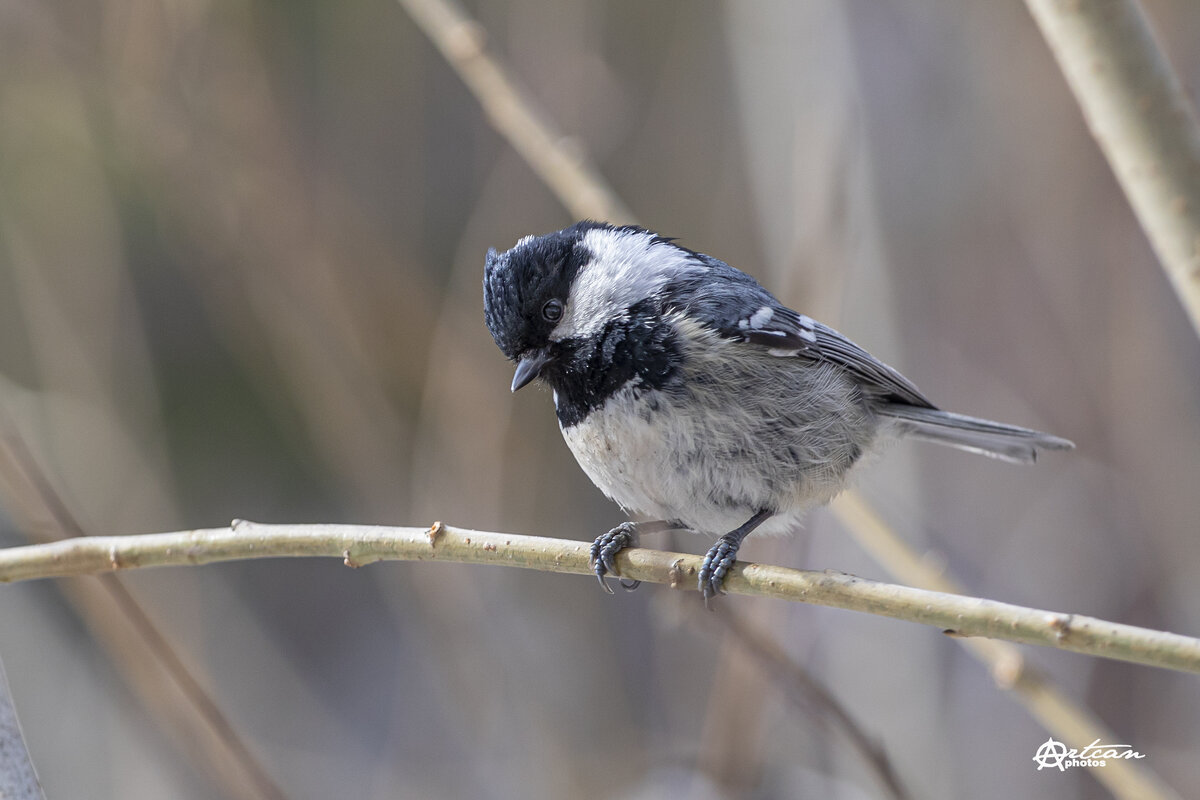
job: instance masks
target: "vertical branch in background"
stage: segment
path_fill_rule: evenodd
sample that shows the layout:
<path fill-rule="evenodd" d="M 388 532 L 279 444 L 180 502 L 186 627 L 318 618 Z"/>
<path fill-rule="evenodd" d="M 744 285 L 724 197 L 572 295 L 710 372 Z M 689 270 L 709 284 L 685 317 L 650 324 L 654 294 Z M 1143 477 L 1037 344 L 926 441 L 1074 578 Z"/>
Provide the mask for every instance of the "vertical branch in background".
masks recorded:
<path fill-rule="evenodd" d="M 1025 0 L 1046 39 L 1080 105 L 1087 124 L 1111 166 L 1153 248 L 1196 329 L 1200 334 L 1200 131 L 1193 107 L 1159 44 L 1137 0 Z"/>
<path fill-rule="evenodd" d="M 632 223 L 634 216 L 609 187 L 585 156 L 583 149 L 557 131 L 546 115 L 542 114 L 522 93 L 511 76 L 486 50 L 486 32 L 450 0 L 398 0 L 459 75 L 480 103 L 493 127 L 502 134 L 573 215 L 618 223 Z"/>
<path fill-rule="evenodd" d="M 456 69 L 495 125 L 573 214 L 625 222 L 633 218 L 600 175 L 590 168 L 580 153 L 560 152 L 562 138 L 519 94 L 501 66 L 483 48 L 483 29 L 449 0 L 398 0 Z M 989 640 L 959 639 L 977 659 L 989 667 L 1000 688 L 1010 690 L 1047 731 L 1073 741 L 1094 738 L 1118 741 L 1095 716 L 1069 699 L 1043 676 L 1026 666 L 1017 647 Z M 956 584 L 929 566 L 851 490 L 834 507 L 834 512 L 865 550 L 892 574 L 915 585 L 959 593 Z M 1179 217 L 1174 224 L 1163 224 L 1179 277 L 1180 294 L 1200 329 L 1200 273 L 1195 256 L 1200 247 L 1200 227 L 1193 223 L 1189 250 L 1179 239 L 1188 228 L 1186 221 L 1200 216 L 1200 198 L 1190 202 L 1168 195 L 1167 210 L 1174 199 Z M 1092 771 L 1117 798 L 1176 798 L 1176 793 L 1143 765 L 1123 761 L 1118 768 Z M 1155 73 L 1166 87 L 1157 99 L 1165 104 L 1160 113 L 1173 109 L 1187 131 L 1195 128 L 1178 84 L 1164 66 Z M 1195 153 L 1199 151 L 1192 132 L 1179 140 L 1171 152 L 1192 153 L 1192 157 L 1171 156 L 1191 177 L 1189 185 L 1195 188 Z M 1058 0 L 1027 0 L 1037 17 L 1043 5 L 1046 15 L 1069 13 Z M 1159 62 L 1149 33 L 1132 0 L 1116 0 L 1117 4 L 1131 6 L 1142 37 L 1151 45 L 1149 61 Z M 1162 182 L 1146 181 L 1158 187 L 1148 193 L 1150 206 L 1159 205 Z M 1070 8 L 1112 4 L 1115 0 L 1077 0 Z M 1134 164 L 1149 169 L 1162 161 Z M 1136 95 L 1131 109 L 1139 107 Z"/>

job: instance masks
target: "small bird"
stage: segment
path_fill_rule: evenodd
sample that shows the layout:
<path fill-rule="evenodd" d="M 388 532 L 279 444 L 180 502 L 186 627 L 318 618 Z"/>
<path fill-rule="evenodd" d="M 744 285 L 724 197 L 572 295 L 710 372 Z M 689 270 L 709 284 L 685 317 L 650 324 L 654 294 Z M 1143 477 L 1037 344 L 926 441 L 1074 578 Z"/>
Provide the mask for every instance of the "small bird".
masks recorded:
<path fill-rule="evenodd" d="M 1045 433 L 939 410 L 905 377 L 829 327 L 784 306 L 752 277 L 725 263 L 640 227 L 583 221 L 555 233 L 524 237 L 508 252 L 488 251 L 483 282 L 485 322 L 500 351 L 517 365 L 511 388 L 514 392 L 539 378 L 552 388 L 558 422 L 567 445 L 592 482 L 627 512 L 650 518 L 645 522 L 626 522 L 597 538 L 591 549 L 592 569 L 607 592 L 606 574 L 617 574 L 614 557 L 646 531 L 679 528 L 719 537 L 703 561 L 698 584 L 706 605 L 717 594 L 745 536 L 756 530 L 767 535 L 791 532 L 805 511 L 829 501 L 843 489 L 854 464 L 889 440 L 909 436 L 1018 463 L 1033 463 L 1039 450 L 1071 450 L 1073 442 Z"/>

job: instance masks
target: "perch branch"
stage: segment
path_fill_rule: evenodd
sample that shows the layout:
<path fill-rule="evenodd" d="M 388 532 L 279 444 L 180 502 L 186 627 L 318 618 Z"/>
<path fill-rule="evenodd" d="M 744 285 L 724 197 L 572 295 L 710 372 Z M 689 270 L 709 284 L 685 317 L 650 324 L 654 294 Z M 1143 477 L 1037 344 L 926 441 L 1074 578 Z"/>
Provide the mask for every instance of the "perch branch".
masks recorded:
<path fill-rule="evenodd" d="M 430 529 L 340 525 L 268 525 L 237 521 L 229 528 L 142 535 L 82 538 L 0 550 L 0 582 L 95 574 L 140 567 L 190 565 L 268 557 L 337 557 L 353 568 L 384 559 L 506 565 L 553 572 L 591 575 L 585 542 L 451 528 L 437 523 Z M 1110 622 L 1083 616 L 1026 608 L 1005 603 L 878 582 L 838 572 L 817 572 L 738 562 L 726 577 L 725 586 L 730 593 L 769 597 L 865 612 L 930 625 L 961 636 L 979 636 L 1053 647 L 1091 655 L 1200 674 L 1200 639 Z M 621 576 L 693 590 L 701 557 L 646 549 L 623 551 L 616 559 Z"/>
<path fill-rule="evenodd" d="M 1200 128 L 1186 93 L 1157 42 L 1151 26 L 1136 0 L 1025 0 L 1080 105 L 1087 124 L 1106 157 L 1196 330 L 1200 333 Z"/>

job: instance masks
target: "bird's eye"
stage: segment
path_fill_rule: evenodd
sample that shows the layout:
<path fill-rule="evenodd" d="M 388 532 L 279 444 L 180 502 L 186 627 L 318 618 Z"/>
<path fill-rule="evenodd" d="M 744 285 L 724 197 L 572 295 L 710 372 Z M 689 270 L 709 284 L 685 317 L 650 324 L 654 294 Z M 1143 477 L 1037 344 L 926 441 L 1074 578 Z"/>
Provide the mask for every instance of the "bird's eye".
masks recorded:
<path fill-rule="evenodd" d="M 556 322 L 561 319 L 563 312 L 563 304 L 558 299 L 552 299 L 543 305 L 541 313 L 545 320 L 552 322 Z"/>

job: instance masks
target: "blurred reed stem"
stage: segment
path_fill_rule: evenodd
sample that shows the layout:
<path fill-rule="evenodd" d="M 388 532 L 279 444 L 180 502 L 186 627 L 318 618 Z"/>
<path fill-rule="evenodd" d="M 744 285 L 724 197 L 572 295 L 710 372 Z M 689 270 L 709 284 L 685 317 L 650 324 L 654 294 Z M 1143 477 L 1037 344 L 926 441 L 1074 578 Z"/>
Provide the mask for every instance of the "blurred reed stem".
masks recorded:
<path fill-rule="evenodd" d="M 882 743 L 875 740 L 833 693 L 802 665 L 792 658 L 766 630 L 752 622 L 747 615 L 737 613 L 730 609 L 722 608 L 715 614 L 709 614 L 697 609 L 692 618 L 697 621 L 707 618 L 715 619 L 720 628 L 742 652 L 749 655 L 762 673 L 768 676 L 799 709 L 844 735 L 878 783 L 881 791 L 892 800 L 909 800 L 911 795 L 901 780 Z"/>
<path fill-rule="evenodd" d="M 617 223 L 633 222 L 634 215 L 605 183 L 576 141 L 561 134 L 552 123 L 518 87 L 509 70 L 486 50 L 486 31 L 451 0 L 397 0 L 435 45 L 479 101 L 490 123 L 518 152 L 541 179 L 576 217 L 589 217 Z"/>
<path fill-rule="evenodd" d="M 1019 648 L 1008 642 L 993 639 L 969 638 L 960 642 L 969 654 L 988 667 L 997 687 L 1010 691 L 1047 731 L 1065 742 L 1091 743 L 1095 741 L 1116 742 L 1119 738 L 1091 712 L 1070 700 L 1041 672 L 1027 663 Z M 831 505 L 831 509 L 848 533 L 892 575 L 909 585 L 938 592 L 963 595 L 965 590 L 938 566 L 919 556 L 855 493 L 847 492 Z M 1132 761 L 1114 759 L 1108 761 L 1106 769 L 1088 771 L 1116 797 L 1128 800 L 1165 800 L 1179 796 L 1153 772 Z"/>
<path fill-rule="evenodd" d="M 1057 60 L 1081 108 L 1089 128 L 1108 161 L 1195 328 L 1200 334 L 1200 130 L 1192 104 L 1173 70 L 1137 0 L 1025 0 Z"/>
<path fill-rule="evenodd" d="M 46 800 L 42 790 L 24 740 L 13 702 L 10 688 L 2 664 L 0 664 L 0 798 L 7 800 Z"/>
<path fill-rule="evenodd" d="M 187 657 L 179 653 L 142 604 L 116 575 L 93 580 L 64 582 L 60 587 L 65 598 L 111 661 L 116 671 L 145 707 L 154 721 L 173 738 L 179 750 L 229 797 L 250 800 L 284 800 L 287 796 L 249 747 L 214 696 L 205 687 Z M 4 410 L 0 407 L 0 487 L 5 489 L 14 509 L 26 520 L 22 527 L 27 538 L 44 542 L 33 547 L 85 540 L 85 531 Z M 0 790 L 0 800 L 9 796 Z"/>

